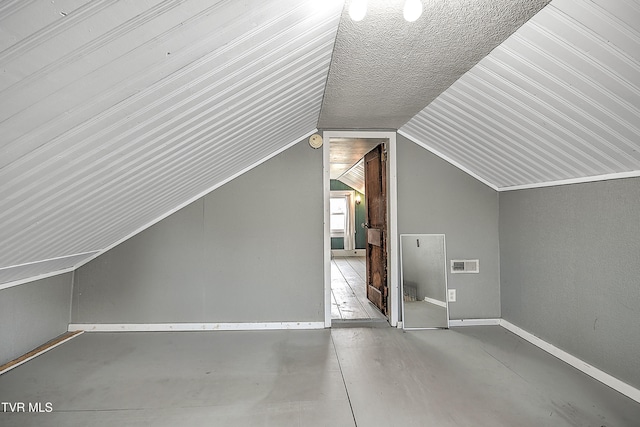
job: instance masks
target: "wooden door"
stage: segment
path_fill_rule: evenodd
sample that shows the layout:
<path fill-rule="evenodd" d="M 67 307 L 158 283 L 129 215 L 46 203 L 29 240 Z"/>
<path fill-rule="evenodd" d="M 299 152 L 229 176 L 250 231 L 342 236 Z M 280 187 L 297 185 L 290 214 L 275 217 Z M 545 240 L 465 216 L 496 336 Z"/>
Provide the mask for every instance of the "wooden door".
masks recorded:
<path fill-rule="evenodd" d="M 365 155 L 365 184 L 367 237 L 366 254 L 366 276 L 367 296 L 384 314 L 388 316 L 388 309 L 387 240 L 387 188 L 385 155 L 382 143 Z"/>

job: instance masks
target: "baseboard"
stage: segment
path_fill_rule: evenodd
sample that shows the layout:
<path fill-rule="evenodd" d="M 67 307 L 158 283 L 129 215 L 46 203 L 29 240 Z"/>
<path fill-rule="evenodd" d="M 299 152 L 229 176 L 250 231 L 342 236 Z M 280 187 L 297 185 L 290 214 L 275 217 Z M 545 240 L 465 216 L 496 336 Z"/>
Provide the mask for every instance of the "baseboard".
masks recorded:
<path fill-rule="evenodd" d="M 568 353 L 560 349 L 538 337 L 505 320 L 501 319 L 500 325 L 511 332 L 561 360 L 606 385 L 634 400 L 640 403 L 640 390 L 635 388 Z"/>
<path fill-rule="evenodd" d="M 425 296 L 424 301 L 444 308 L 448 307 L 445 301 L 441 301 L 436 299 L 426 297 Z"/>
<path fill-rule="evenodd" d="M 268 322 L 264 323 L 182 323 L 160 324 L 69 324 L 69 331 L 102 332 L 153 332 L 176 331 L 211 331 L 215 330 L 226 331 L 307 329 L 325 329 L 324 322 Z M 503 319 L 455 319 L 449 321 L 450 327 L 475 326 L 494 326 L 499 325 L 525 340 L 626 396 L 640 403 L 640 390 L 610 375 L 515 325 Z M 10 367 L 1 373 L 13 368 L 73 338 L 75 335 L 49 347 Z"/>
<path fill-rule="evenodd" d="M 332 249 L 331 252 L 332 256 L 348 257 L 351 256 L 363 257 L 366 256 L 366 250 L 364 249 L 345 250 L 339 249 Z"/>
<path fill-rule="evenodd" d="M 622 381 L 553 345 L 525 330 L 503 319 L 459 319 L 459 320 L 449 320 L 449 327 L 499 325 L 518 336 L 559 359 L 604 384 L 621 393 L 637 402 L 640 402 L 640 391 L 632 386 Z"/>
<path fill-rule="evenodd" d="M 1 366 L 0 367 L 0 375 L 1 375 L 33 359 L 61 345 L 83 333 L 81 330 L 69 330 L 68 332 L 42 345 L 20 357 L 17 358 Z"/>
<path fill-rule="evenodd" d="M 86 332 L 158 332 L 181 331 L 212 331 L 216 330 L 225 331 L 273 330 L 286 330 L 299 329 L 303 330 L 314 329 L 325 329 L 324 322 L 265 322 L 263 323 L 170 323 L 162 324 L 158 323 L 148 324 L 69 324 L 69 330 L 82 330 Z"/>
<path fill-rule="evenodd" d="M 501 319 L 497 318 L 492 319 L 453 319 L 448 322 L 450 327 L 475 326 L 499 326 L 501 323 Z"/>

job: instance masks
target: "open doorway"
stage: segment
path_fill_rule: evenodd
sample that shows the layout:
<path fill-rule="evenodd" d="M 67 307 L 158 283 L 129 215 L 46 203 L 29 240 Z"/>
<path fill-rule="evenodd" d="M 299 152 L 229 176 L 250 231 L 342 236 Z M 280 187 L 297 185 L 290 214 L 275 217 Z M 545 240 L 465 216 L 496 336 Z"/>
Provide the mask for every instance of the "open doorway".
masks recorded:
<path fill-rule="evenodd" d="M 324 132 L 325 204 L 325 326 L 346 322 L 372 322 L 381 321 L 396 326 L 398 317 L 397 302 L 397 250 L 395 216 L 395 132 L 349 132 L 331 131 Z M 385 196 L 381 198 L 380 191 L 385 191 Z"/>

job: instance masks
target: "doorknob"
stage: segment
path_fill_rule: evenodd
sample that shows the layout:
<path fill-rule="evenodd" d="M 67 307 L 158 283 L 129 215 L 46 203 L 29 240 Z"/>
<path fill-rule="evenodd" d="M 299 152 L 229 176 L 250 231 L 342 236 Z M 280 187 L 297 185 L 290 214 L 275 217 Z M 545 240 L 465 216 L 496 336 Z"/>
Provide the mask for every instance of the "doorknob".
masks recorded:
<path fill-rule="evenodd" d="M 367 229 L 371 227 L 370 226 L 368 223 L 362 223 L 361 226 L 363 229 Z"/>

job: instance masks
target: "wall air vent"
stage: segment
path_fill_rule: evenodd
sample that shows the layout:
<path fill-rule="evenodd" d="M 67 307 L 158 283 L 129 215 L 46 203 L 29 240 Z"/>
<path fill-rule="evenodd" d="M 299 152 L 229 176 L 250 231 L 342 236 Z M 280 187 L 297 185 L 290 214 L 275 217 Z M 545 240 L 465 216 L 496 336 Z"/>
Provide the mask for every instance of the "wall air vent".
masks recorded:
<path fill-rule="evenodd" d="M 479 260 L 451 260 L 451 273 L 479 273 Z"/>

